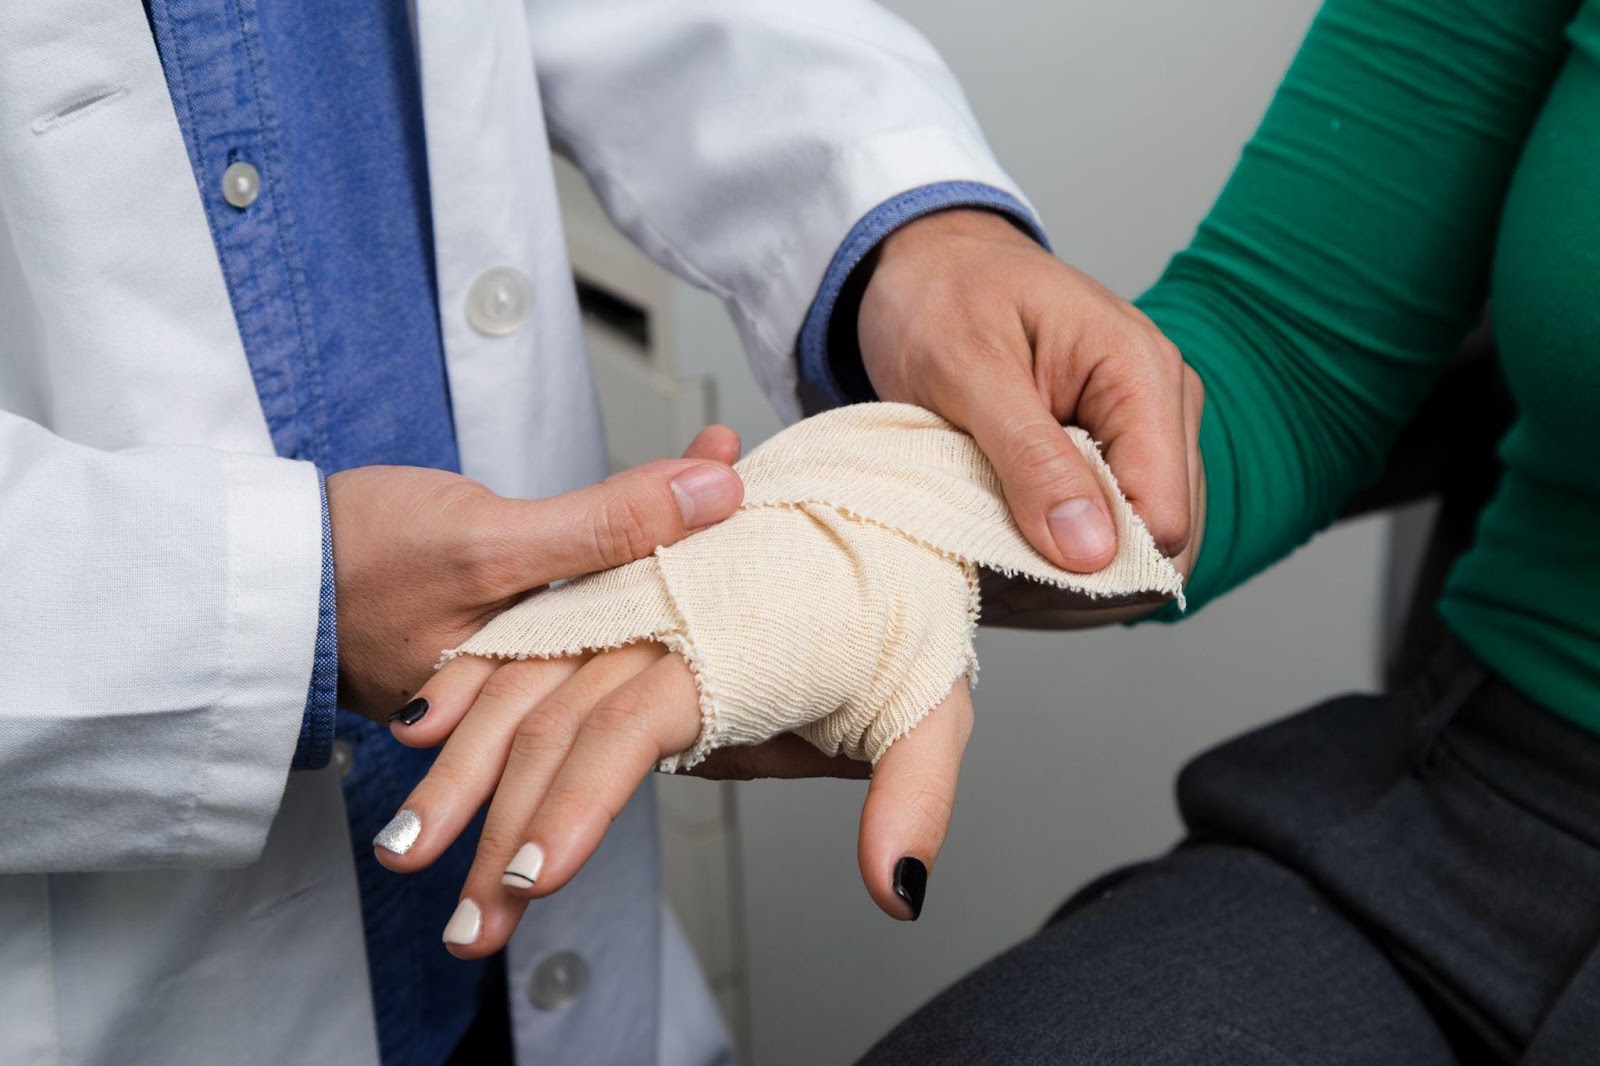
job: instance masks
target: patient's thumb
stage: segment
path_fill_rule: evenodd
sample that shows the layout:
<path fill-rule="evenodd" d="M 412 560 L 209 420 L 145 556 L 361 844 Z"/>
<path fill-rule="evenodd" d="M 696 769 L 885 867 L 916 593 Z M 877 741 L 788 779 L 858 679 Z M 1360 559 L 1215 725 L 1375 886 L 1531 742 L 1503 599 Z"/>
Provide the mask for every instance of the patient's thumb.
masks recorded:
<path fill-rule="evenodd" d="M 961 761 L 973 726 L 973 713 L 967 683 L 961 678 L 946 697 L 913 730 L 892 744 L 876 763 L 862 812 L 858 849 L 861 872 L 869 894 L 884 912 L 899 920 L 915 920 L 922 912 L 930 873 L 950 828 Z"/>

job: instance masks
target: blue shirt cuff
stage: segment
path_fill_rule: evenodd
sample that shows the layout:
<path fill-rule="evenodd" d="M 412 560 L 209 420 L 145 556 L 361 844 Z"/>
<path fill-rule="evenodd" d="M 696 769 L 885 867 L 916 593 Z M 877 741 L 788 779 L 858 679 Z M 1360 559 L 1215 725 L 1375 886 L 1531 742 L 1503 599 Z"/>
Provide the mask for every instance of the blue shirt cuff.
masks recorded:
<path fill-rule="evenodd" d="M 318 770 L 327 766 L 331 759 L 335 728 L 338 663 L 335 587 L 330 517 L 327 502 L 325 477 L 319 474 L 322 508 L 322 542 L 323 560 L 313 669 L 299 739 L 291 766 L 291 770 Z"/>
<path fill-rule="evenodd" d="M 1004 190 L 979 183 L 956 181 L 921 186 L 887 200 L 856 223 L 834 256 L 800 331 L 797 352 L 800 377 L 836 404 L 871 401 L 877 399 L 861 363 L 855 321 L 864 284 L 852 276 L 883 240 L 905 224 L 932 213 L 955 208 L 981 208 L 1001 213 L 1048 250 L 1050 245 L 1038 221 L 1024 204 Z"/>

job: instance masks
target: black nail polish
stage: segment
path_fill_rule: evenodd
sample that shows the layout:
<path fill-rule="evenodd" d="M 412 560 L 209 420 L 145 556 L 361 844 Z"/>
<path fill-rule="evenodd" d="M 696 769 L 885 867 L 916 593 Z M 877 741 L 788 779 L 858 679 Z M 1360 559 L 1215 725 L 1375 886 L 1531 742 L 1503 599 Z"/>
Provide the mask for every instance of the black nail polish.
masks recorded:
<path fill-rule="evenodd" d="M 419 697 L 410 702 L 390 716 L 389 721 L 411 726 L 420 721 L 428 712 L 430 705 L 427 699 Z"/>
<path fill-rule="evenodd" d="M 926 892 L 928 874 L 926 866 L 919 860 L 913 857 L 907 856 L 900 859 L 895 866 L 893 881 L 893 890 L 896 895 L 907 903 L 911 909 L 913 922 L 920 917 Z"/>

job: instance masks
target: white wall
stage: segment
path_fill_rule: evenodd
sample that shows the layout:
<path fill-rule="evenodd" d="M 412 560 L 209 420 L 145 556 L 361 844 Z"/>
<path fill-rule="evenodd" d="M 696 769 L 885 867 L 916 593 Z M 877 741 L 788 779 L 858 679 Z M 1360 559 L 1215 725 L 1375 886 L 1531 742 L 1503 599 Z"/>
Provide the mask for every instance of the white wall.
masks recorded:
<path fill-rule="evenodd" d="M 1313 0 L 989 0 L 889 0 L 887 5 L 928 35 L 960 78 L 998 156 L 1038 207 L 1058 252 L 1127 296 L 1141 291 L 1188 238 L 1234 165 L 1240 147 L 1255 127 L 1318 4 Z"/>

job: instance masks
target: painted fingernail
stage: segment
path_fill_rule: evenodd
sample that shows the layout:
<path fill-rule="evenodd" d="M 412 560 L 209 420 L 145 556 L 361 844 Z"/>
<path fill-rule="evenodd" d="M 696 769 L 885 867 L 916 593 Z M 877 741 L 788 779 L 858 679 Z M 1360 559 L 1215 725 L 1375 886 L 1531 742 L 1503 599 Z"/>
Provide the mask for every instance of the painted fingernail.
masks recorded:
<path fill-rule="evenodd" d="M 390 715 L 389 720 L 392 724 L 397 722 L 403 725 L 410 726 L 417 724 L 428 712 L 430 708 L 429 702 L 426 698 L 418 697 Z"/>
<path fill-rule="evenodd" d="M 907 856 L 900 859 L 895 866 L 893 881 L 893 892 L 910 907 L 913 922 L 920 917 L 925 896 L 928 875 L 926 866 L 919 860 L 913 857 Z"/>
<path fill-rule="evenodd" d="M 482 918 L 480 909 L 474 900 L 463 898 L 445 927 L 442 936 L 443 941 L 448 944 L 469 945 L 476 941 L 481 930 Z"/>
<path fill-rule="evenodd" d="M 681 511 L 685 528 L 693 529 L 727 516 L 737 507 L 741 492 L 737 479 L 725 469 L 712 466 L 698 466 L 685 471 L 673 479 L 670 485 Z"/>
<path fill-rule="evenodd" d="M 420 834 L 422 826 L 420 817 L 413 809 L 401 809 L 373 839 L 373 846 L 382 848 L 398 855 L 405 855 L 416 842 Z"/>
<path fill-rule="evenodd" d="M 1070 559 L 1088 559 L 1100 556 L 1115 543 L 1115 534 L 1108 517 L 1093 499 L 1085 497 L 1077 497 L 1059 504 L 1047 514 L 1047 524 L 1058 547 Z"/>
<path fill-rule="evenodd" d="M 521 847 L 506 868 L 501 879 L 503 885 L 515 888 L 527 888 L 533 886 L 536 882 L 544 861 L 544 853 L 537 844 L 527 843 Z"/>

